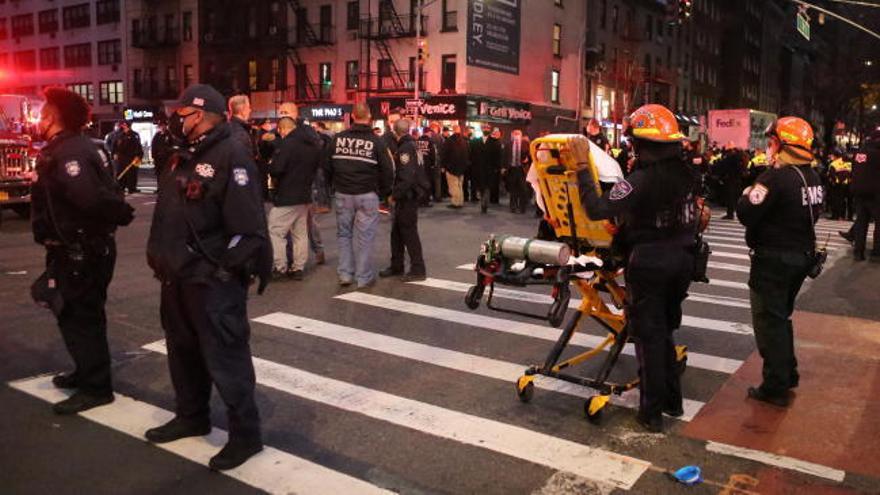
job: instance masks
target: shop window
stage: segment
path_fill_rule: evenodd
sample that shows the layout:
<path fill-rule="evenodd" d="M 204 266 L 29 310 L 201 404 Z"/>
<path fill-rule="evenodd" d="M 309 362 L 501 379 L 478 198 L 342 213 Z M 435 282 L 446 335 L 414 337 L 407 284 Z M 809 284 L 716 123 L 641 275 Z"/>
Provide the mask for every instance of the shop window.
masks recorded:
<path fill-rule="evenodd" d="M 551 79 L 550 96 L 551 102 L 556 104 L 560 103 L 560 71 L 557 69 L 553 69 L 551 72 Z"/>
<path fill-rule="evenodd" d="M 123 81 L 105 81 L 99 83 L 99 89 L 100 103 L 103 105 L 116 105 L 124 103 L 123 85 Z"/>

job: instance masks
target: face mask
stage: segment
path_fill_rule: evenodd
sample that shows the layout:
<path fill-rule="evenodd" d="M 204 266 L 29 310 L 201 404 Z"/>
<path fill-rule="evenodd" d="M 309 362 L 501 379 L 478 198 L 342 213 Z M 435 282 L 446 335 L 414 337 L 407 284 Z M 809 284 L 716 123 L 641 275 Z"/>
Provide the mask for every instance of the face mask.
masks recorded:
<path fill-rule="evenodd" d="M 168 130 L 173 137 L 181 141 L 186 141 L 191 130 L 185 130 L 185 119 L 197 112 L 193 112 L 183 115 L 175 112 L 169 117 Z"/>

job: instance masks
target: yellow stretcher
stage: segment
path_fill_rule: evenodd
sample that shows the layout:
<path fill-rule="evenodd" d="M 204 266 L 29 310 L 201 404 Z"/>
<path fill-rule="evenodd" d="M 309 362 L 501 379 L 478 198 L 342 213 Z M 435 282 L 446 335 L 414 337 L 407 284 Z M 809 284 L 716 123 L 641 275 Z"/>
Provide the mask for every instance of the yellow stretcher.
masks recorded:
<path fill-rule="evenodd" d="M 550 135 L 531 142 L 531 153 L 548 223 L 552 226 L 558 242 L 521 239 L 494 235 L 483 245 L 476 264 L 477 283 L 468 290 L 465 302 L 469 308 L 476 309 L 488 287 L 487 307 L 494 310 L 542 319 L 557 327 L 563 322 L 569 307 L 571 284 L 581 295 L 580 305 L 569 317 L 559 338 L 541 365 L 531 365 L 515 383 L 519 399 L 528 403 L 534 395 L 534 380 L 538 374 L 585 386 L 598 391 L 584 405 L 585 416 L 592 422 L 598 422 L 612 394 L 619 395 L 638 386 L 638 378 L 622 383 L 608 382 L 610 374 L 629 339 L 624 307 L 625 290 L 618 282 L 623 273 L 622 261 L 612 254 L 611 246 L 615 229 L 609 222 L 592 220 L 581 203 L 574 159 L 567 150 L 567 141 L 573 135 Z M 496 283 L 515 286 L 552 285 L 552 304 L 546 314 L 537 314 L 495 306 L 492 297 Z M 609 332 L 603 341 L 592 349 L 561 361 L 561 356 L 585 317 L 597 322 Z M 566 372 L 571 368 L 599 355 L 608 352 L 594 379 Z M 686 346 L 677 346 L 678 373 L 684 372 L 687 356 Z M 569 263 L 569 258 L 584 255 L 595 259 L 585 264 Z M 590 169 L 599 194 L 599 178 L 597 168 L 591 158 Z"/>

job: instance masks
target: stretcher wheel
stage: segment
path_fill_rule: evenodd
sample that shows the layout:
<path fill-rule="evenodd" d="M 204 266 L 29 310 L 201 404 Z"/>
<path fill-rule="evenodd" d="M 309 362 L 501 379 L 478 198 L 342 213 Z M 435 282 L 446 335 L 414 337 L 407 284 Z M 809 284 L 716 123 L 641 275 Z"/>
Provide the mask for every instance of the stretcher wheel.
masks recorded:
<path fill-rule="evenodd" d="M 483 295 L 484 290 L 483 286 L 474 285 L 469 288 L 465 298 L 466 305 L 469 309 L 474 310 L 478 308 Z"/>
<path fill-rule="evenodd" d="M 524 403 L 528 403 L 532 400 L 534 393 L 534 384 L 531 376 L 524 375 L 518 380 L 516 385 L 517 393 L 519 400 Z"/>
<path fill-rule="evenodd" d="M 585 415 L 590 422 L 596 424 L 600 423 L 602 418 L 605 407 L 611 397 L 598 395 L 600 396 L 591 396 L 584 404 L 584 411 Z"/>

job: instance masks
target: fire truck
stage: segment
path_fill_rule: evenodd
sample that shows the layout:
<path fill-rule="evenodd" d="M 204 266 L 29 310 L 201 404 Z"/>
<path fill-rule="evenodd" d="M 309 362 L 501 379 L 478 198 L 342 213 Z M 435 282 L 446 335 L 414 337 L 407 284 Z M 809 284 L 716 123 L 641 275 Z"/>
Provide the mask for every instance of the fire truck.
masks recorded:
<path fill-rule="evenodd" d="M 39 149 L 32 136 L 41 103 L 38 99 L 20 95 L 0 95 L 0 210 L 10 209 L 25 219 L 30 213 L 30 197 L 31 185 L 35 177 L 35 164 Z"/>

